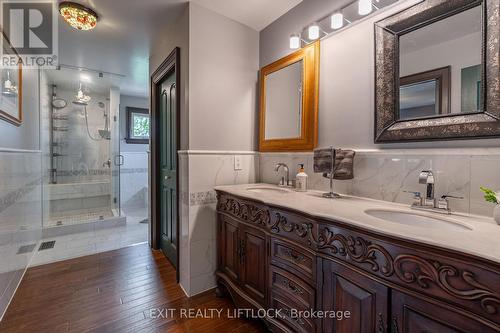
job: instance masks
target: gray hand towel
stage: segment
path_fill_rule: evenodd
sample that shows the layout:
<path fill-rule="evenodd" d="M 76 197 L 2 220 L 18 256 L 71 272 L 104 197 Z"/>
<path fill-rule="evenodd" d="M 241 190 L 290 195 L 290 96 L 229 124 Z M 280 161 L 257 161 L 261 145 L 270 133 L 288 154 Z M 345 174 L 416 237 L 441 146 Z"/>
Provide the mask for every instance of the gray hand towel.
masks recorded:
<path fill-rule="evenodd" d="M 334 174 L 334 179 L 341 180 L 348 180 L 354 178 L 353 166 L 353 162 L 355 154 L 355 151 L 351 150 L 347 150 L 327 148 L 314 150 L 314 173 L 332 173 L 332 152 L 334 161 L 335 160 L 333 168 Z"/>

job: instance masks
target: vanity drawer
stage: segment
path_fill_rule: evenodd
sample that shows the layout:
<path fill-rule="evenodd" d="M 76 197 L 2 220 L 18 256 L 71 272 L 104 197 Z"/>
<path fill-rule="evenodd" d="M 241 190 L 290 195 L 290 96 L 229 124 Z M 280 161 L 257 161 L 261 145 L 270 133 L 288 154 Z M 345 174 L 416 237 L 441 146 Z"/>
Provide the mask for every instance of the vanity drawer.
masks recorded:
<path fill-rule="evenodd" d="M 307 251 L 289 243 L 279 239 L 271 238 L 271 260 L 274 265 L 285 269 L 299 276 L 311 284 L 314 284 L 315 278 L 315 261 L 314 256 Z"/>
<path fill-rule="evenodd" d="M 284 294 L 296 303 L 300 304 L 307 309 L 314 308 L 315 300 L 315 290 L 300 278 L 284 270 L 274 266 L 271 266 L 270 271 L 270 289 Z"/>
<path fill-rule="evenodd" d="M 270 223 L 268 227 L 271 234 L 274 235 L 286 238 L 288 240 L 306 248 L 311 248 L 311 238 L 317 239 L 317 229 L 312 227 L 315 223 L 315 221 L 303 216 L 288 211 L 269 208 Z"/>
<path fill-rule="evenodd" d="M 316 332 L 316 326 L 314 321 L 308 318 L 303 318 L 296 316 L 292 316 L 292 309 L 300 311 L 309 310 L 293 302 L 285 296 L 278 292 L 273 291 L 271 301 L 270 308 L 278 310 L 281 316 L 276 320 L 279 320 L 289 327 L 294 332 L 305 333 L 309 333 Z"/>

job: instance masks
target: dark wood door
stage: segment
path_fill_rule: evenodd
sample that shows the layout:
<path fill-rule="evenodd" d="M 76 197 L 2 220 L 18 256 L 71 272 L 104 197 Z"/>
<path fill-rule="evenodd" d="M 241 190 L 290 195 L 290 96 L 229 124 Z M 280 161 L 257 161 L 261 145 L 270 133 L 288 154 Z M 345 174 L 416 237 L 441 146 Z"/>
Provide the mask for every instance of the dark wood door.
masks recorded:
<path fill-rule="evenodd" d="M 267 256 L 266 251 L 266 235 L 260 230 L 245 226 L 240 226 L 240 237 L 242 253 L 241 252 L 240 280 L 243 288 L 250 296 L 264 306 L 266 299 L 266 260 Z"/>
<path fill-rule="evenodd" d="M 160 218 L 161 224 L 160 233 L 161 250 L 177 269 L 178 250 L 177 247 L 177 230 L 178 226 L 177 215 L 177 122 L 176 73 L 173 69 L 160 84 L 159 110 L 160 128 L 160 169 L 161 190 L 160 197 L 161 213 Z"/>
<path fill-rule="evenodd" d="M 238 222 L 228 217 L 219 214 L 220 231 L 221 229 L 219 246 L 220 258 L 220 269 L 236 282 L 239 278 L 240 247 L 239 232 L 239 226 Z"/>
<path fill-rule="evenodd" d="M 397 291 L 392 291 L 392 307 L 391 312 L 393 316 L 391 323 L 391 333 L 445 333 L 498 332 L 491 328 L 444 305 L 440 306 L 405 294 Z"/>
<path fill-rule="evenodd" d="M 323 332 L 348 333 L 360 333 L 387 332 L 388 294 L 388 288 L 381 284 L 359 273 L 331 261 L 324 260 L 323 277 L 323 289 L 321 293 L 323 301 L 323 310 L 328 311 L 349 311 L 350 316 L 341 320 L 333 318 L 325 318 L 323 322 Z"/>

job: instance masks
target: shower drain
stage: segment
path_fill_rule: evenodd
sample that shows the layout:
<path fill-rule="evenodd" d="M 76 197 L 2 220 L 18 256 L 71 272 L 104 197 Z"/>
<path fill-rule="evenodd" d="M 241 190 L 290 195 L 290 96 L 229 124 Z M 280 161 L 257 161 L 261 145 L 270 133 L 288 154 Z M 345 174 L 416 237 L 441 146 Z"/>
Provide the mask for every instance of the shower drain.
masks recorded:
<path fill-rule="evenodd" d="M 46 241 L 48 242 L 43 242 L 40 246 L 38 250 L 39 251 L 50 249 L 54 248 L 56 241 Z"/>

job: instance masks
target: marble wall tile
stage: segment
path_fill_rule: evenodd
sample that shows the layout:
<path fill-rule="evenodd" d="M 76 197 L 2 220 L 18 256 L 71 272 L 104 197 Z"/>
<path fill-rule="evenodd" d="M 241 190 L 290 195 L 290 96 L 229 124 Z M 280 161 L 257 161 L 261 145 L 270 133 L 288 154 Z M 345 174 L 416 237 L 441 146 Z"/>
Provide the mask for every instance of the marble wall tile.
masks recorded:
<path fill-rule="evenodd" d="M 34 152 L 16 151 L 4 152 L 0 151 L 0 289 L 0 319 L 6 309 L 23 275 L 26 268 L 31 260 L 41 238 L 42 218 L 42 195 L 41 152 Z M 23 246 L 28 246 L 28 250 L 23 252 Z"/>
<path fill-rule="evenodd" d="M 240 155 L 242 159 L 242 170 L 234 170 L 234 155 L 228 154 L 194 154 L 189 156 L 189 193 L 207 191 L 213 190 L 214 186 L 223 185 L 238 184 L 255 182 L 257 178 L 257 170 L 258 158 L 255 154 L 247 155 Z"/>
<path fill-rule="evenodd" d="M 494 207 L 494 204 L 486 202 L 483 194 L 480 190 L 480 187 L 485 187 L 493 189 L 495 191 L 500 191 L 500 156 L 488 155 L 490 156 L 473 156 L 471 159 L 471 164 L 470 171 L 471 169 L 470 202 L 470 212 L 473 214 L 492 216 Z"/>
<path fill-rule="evenodd" d="M 122 208 L 126 209 L 129 208 L 145 208 L 147 205 L 148 181 L 148 156 L 147 152 L 123 152 L 121 153 L 124 157 L 124 165 L 121 166 L 120 171 L 121 175 L 124 179 L 120 183 L 120 192 Z"/>
<path fill-rule="evenodd" d="M 214 240 L 216 237 L 216 203 L 191 206 L 189 213 L 190 228 L 189 232 L 190 238 L 190 243 L 195 242 L 203 240 Z"/>
<path fill-rule="evenodd" d="M 179 176 L 179 189 L 178 189 L 180 201 L 180 231 L 179 248 L 180 246 L 179 261 L 179 266 L 180 284 L 187 295 L 190 295 L 190 286 L 191 282 L 190 273 L 190 252 L 189 235 L 190 237 L 189 229 L 190 210 L 189 201 L 189 162 L 187 154 L 179 154 L 179 164 L 178 168 Z"/>
<path fill-rule="evenodd" d="M 181 259 L 180 265 L 181 285 L 189 296 L 202 292 L 215 286 L 216 254 L 216 195 L 213 187 L 219 185 L 224 185 L 250 183 L 255 183 L 258 178 L 258 157 L 256 153 L 220 152 L 181 152 L 180 157 L 181 231 Z M 234 170 L 234 154 L 241 156 L 242 162 L 242 170 Z"/>
<path fill-rule="evenodd" d="M 259 173 L 260 177 L 259 182 L 275 184 L 278 184 L 284 175 L 284 171 L 282 168 L 279 172 L 275 172 L 275 165 L 280 162 L 286 163 L 290 170 L 290 180 L 295 179 L 295 176 L 298 172 L 299 164 L 304 164 L 305 171 L 308 175 L 308 188 L 324 191 L 329 191 L 329 179 L 323 177 L 322 174 L 316 174 L 313 170 L 313 153 L 261 153 L 259 163 Z M 351 192 L 352 181 L 340 181 L 334 180 L 334 191 L 339 193 L 348 194 Z"/>
<path fill-rule="evenodd" d="M 450 205 L 453 211 L 491 216 L 493 207 L 482 200 L 482 195 L 478 189 L 481 184 L 492 184 L 488 186 L 500 188 L 498 172 L 493 171 L 499 168 L 500 151 L 496 149 L 470 149 L 466 150 L 454 149 L 445 150 L 419 149 L 409 150 L 357 151 L 354 163 L 354 179 L 349 181 L 334 181 L 334 187 L 336 192 L 398 203 L 411 204 L 413 196 L 404 191 L 418 191 L 425 193 L 426 186 L 418 183 L 418 175 L 423 170 L 431 170 L 435 173 L 436 182 L 435 193 L 436 197 L 446 194 L 463 197 L 464 199 L 450 199 Z M 283 162 L 290 166 L 292 176 L 296 174 L 295 169 L 298 163 L 304 163 L 306 171 L 309 175 L 308 186 L 311 189 L 327 191 L 329 182 L 320 175 L 313 173 L 313 153 L 261 153 L 259 165 L 260 182 L 271 183 L 277 183 L 282 175 L 274 172 L 275 163 Z"/>

